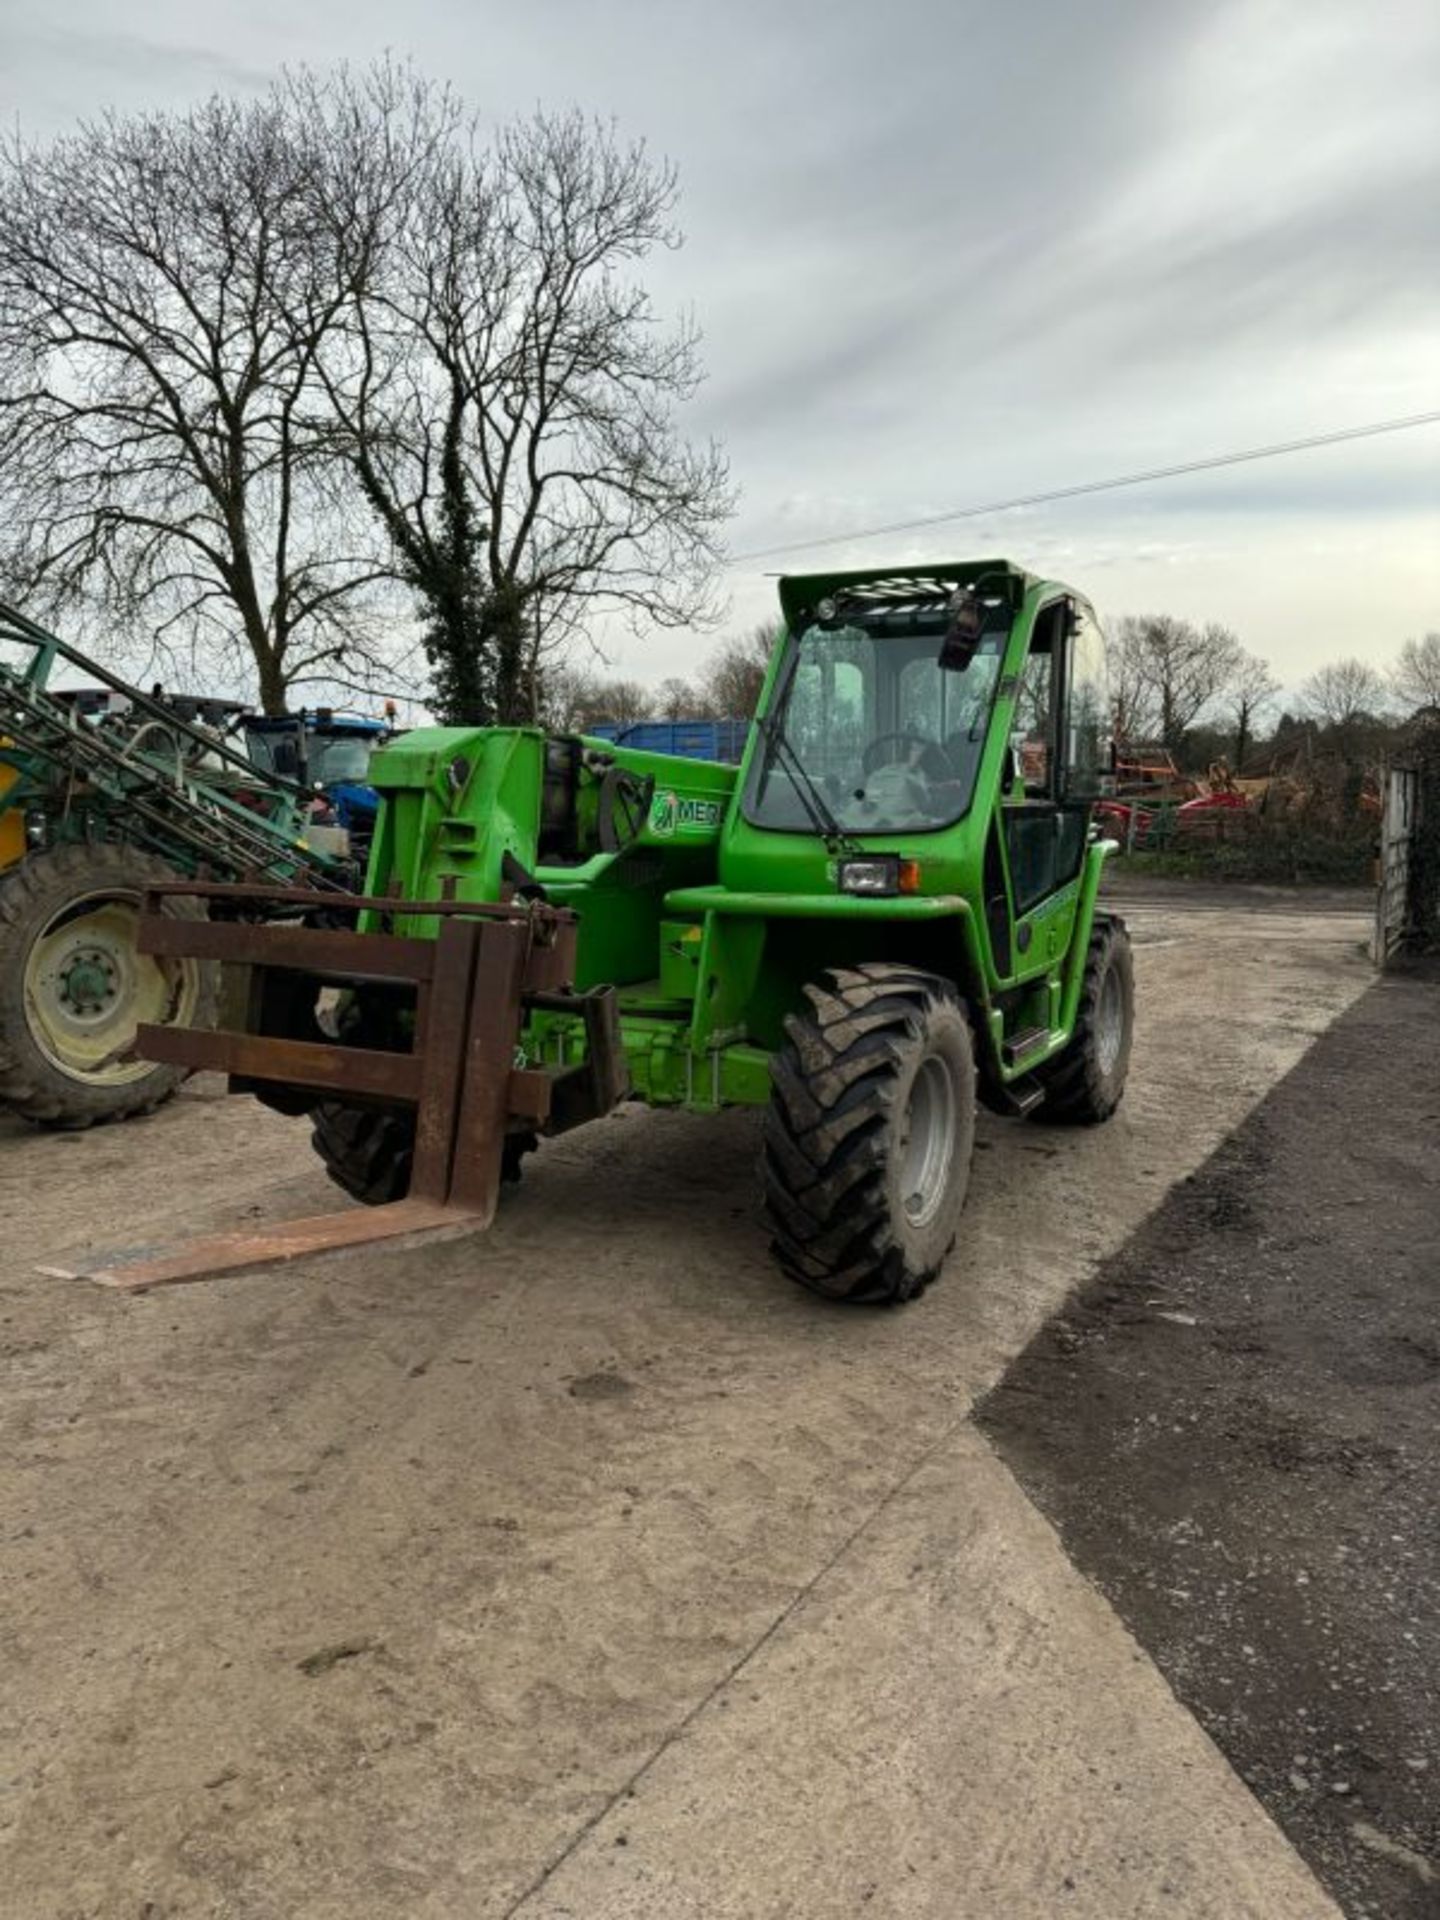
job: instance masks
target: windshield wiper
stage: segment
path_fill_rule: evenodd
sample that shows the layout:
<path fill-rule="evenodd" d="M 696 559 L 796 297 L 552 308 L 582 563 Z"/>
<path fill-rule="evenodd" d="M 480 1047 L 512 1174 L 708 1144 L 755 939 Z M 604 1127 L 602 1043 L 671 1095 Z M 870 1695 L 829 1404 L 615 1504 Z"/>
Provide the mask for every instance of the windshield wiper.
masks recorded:
<path fill-rule="evenodd" d="M 760 722 L 761 730 L 767 741 L 771 760 L 783 760 L 812 825 L 832 854 L 851 854 L 862 851 L 840 824 L 785 734 L 780 716 L 772 714 Z"/>

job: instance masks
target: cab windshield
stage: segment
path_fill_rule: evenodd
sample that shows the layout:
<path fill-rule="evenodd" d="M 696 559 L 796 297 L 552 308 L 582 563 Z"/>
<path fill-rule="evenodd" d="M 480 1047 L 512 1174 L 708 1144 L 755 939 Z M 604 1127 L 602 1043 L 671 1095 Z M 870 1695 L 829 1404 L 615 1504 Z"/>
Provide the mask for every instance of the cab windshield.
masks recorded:
<path fill-rule="evenodd" d="M 246 728 L 247 753 L 254 766 L 293 781 L 305 778 L 312 785 L 330 786 L 339 783 L 366 783 L 371 751 L 377 742 L 373 736 L 354 734 L 308 734 L 304 742 L 303 767 L 298 727 L 272 728 Z"/>
<path fill-rule="evenodd" d="M 369 761 L 374 741 L 368 737 L 353 735 L 339 735 L 328 737 L 314 737 L 306 745 L 311 780 L 327 786 L 339 783 L 363 783 L 368 779 Z"/>
<path fill-rule="evenodd" d="M 939 635 L 870 633 L 858 626 L 805 627 L 795 642 L 787 679 L 752 766 L 746 816 L 759 827 L 814 833 L 817 795 L 838 829 L 854 834 L 936 829 L 951 824 L 968 810 L 973 795 L 1007 631 L 987 631 L 967 668 L 941 667 Z"/>

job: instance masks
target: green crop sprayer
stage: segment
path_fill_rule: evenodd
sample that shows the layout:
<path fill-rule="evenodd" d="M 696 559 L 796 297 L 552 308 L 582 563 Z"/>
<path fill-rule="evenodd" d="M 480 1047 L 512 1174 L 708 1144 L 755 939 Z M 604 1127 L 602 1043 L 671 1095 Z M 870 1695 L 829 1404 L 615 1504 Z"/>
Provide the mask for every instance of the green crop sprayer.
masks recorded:
<path fill-rule="evenodd" d="M 353 880 L 347 860 L 306 842 L 311 793 L 252 764 L 222 731 L 244 709 L 234 702 L 143 693 L 14 608 L 0 602 L 0 1105 L 34 1122 L 71 1129 L 151 1111 L 173 1091 L 181 1076 L 171 1067 L 133 1055 L 137 1024 L 206 1025 L 216 1016 L 219 970 L 187 956 L 143 955 L 134 942 L 145 887 L 186 876 L 340 888 Z M 197 902 L 177 896 L 165 902 L 167 916 L 201 918 Z M 78 674 L 88 684 L 67 690 L 57 681 Z"/>
<path fill-rule="evenodd" d="M 368 1207 L 204 1243 L 93 1277 L 137 1287 L 492 1217 L 501 1185 L 536 1141 L 611 1111 L 623 1098 L 708 1112 L 735 1105 L 763 1107 L 764 1196 L 780 1266 L 804 1286 L 838 1300 L 904 1302 L 935 1277 L 955 1239 L 969 1179 L 977 1100 L 1004 1114 L 1096 1123 L 1114 1111 L 1126 1082 L 1133 1018 L 1132 960 L 1123 924 L 1095 906 L 1106 844 L 1091 833 L 1091 810 L 1109 775 L 1103 636 L 1082 596 L 1000 561 L 789 577 L 779 586 L 785 625 L 738 769 L 524 729 L 412 731 L 373 759 L 380 805 L 365 895 L 348 903 L 349 924 L 295 924 L 304 893 L 208 886 L 209 921 L 163 915 L 157 888 L 139 934 L 146 950 L 248 968 L 245 1025 L 217 1032 L 142 1029 L 141 1050 L 178 1068 L 216 1067 L 275 1107 L 312 1115 L 315 1144 L 334 1180 Z M 238 904 L 286 924 L 216 920 Z"/>

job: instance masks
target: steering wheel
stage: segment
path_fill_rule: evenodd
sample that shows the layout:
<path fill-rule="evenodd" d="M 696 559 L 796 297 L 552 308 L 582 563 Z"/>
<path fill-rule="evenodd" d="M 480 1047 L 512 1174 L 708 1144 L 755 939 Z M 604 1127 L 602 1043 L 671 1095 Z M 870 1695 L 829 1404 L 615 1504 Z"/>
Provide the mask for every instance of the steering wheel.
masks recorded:
<path fill-rule="evenodd" d="M 905 748 L 917 746 L 923 750 L 914 771 L 926 773 L 930 778 L 944 778 L 948 771 L 943 755 L 934 742 L 912 730 L 896 730 L 877 736 L 868 744 L 862 757 L 862 773 L 867 776 L 881 767 L 899 763 L 905 759 L 905 754 L 889 751 L 895 745 Z"/>

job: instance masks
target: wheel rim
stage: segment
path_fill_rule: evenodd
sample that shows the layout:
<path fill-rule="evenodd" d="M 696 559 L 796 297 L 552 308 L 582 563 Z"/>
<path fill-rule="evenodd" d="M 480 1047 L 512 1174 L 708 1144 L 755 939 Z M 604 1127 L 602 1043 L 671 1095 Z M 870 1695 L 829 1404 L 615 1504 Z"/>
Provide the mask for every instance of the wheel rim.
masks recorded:
<path fill-rule="evenodd" d="M 917 1228 L 927 1225 L 937 1212 L 945 1194 L 954 1153 L 956 1112 L 956 1099 L 951 1075 L 944 1060 L 933 1054 L 923 1059 L 911 1084 L 902 1124 L 900 1147 L 901 1200 L 908 1221 Z"/>
<path fill-rule="evenodd" d="M 27 1022 L 32 1039 L 48 1063 L 62 1074 L 90 1085 L 124 1086 L 156 1072 L 153 1061 L 117 1059 L 132 1044 L 138 1024 L 187 1023 L 199 1001 L 200 971 L 194 960 L 164 961 L 135 951 L 140 896 L 96 893 L 71 902 L 47 924 L 33 945 L 26 963 L 24 985 Z"/>
<path fill-rule="evenodd" d="M 1103 976 L 1095 1020 L 1095 1039 L 1096 1059 L 1102 1074 L 1108 1076 L 1117 1064 L 1123 1043 L 1125 1027 L 1125 1009 L 1123 987 L 1119 974 L 1112 966 Z"/>

